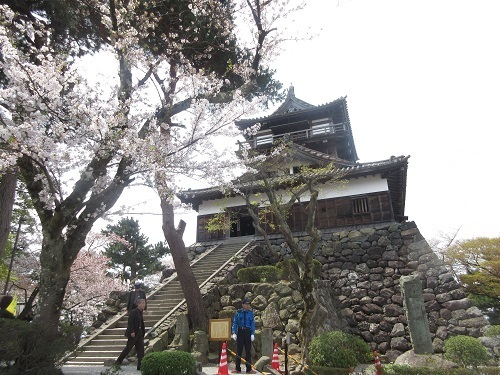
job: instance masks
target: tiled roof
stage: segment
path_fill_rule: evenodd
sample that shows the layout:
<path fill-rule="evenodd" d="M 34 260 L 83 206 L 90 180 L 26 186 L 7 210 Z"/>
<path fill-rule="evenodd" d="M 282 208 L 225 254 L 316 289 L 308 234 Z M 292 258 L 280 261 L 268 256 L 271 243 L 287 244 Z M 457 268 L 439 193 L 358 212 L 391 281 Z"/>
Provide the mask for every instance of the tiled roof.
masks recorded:
<path fill-rule="evenodd" d="M 345 166 L 353 166 L 357 164 L 347 160 L 341 159 L 333 155 L 331 155 L 318 151 L 312 149 L 298 144 L 294 143 L 289 146 L 297 151 L 297 152 L 315 159 L 315 160 L 320 161 L 327 163 L 334 162 L 338 167 Z"/>
<path fill-rule="evenodd" d="M 294 87 L 290 85 L 289 91 L 288 89 L 287 97 L 277 110 L 275 110 L 271 116 L 281 115 L 287 113 L 299 111 L 310 108 L 313 108 L 314 106 L 302 100 L 295 97 L 294 91 Z"/>
<path fill-rule="evenodd" d="M 398 156 L 400 157 L 391 156 L 390 159 L 366 163 L 357 163 L 349 165 L 338 166 L 340 171 L 347 179 L 375 173 L 382 173 L 400 166 L 404 166 L 405 176 L 406 176 L 406 167 L 409 156 Z M 190 203 L 194 200 L 216 199 L 224 197 L 223 187 L 209 187 L 209 188 L 193 190 L 185 190 L 179 193 L 178 196 L 184 203 Z M 259 182 L 254 179 L 243 182 L 233 181 L 233 185 L 237 188 L 253 188 L 257 189 L 262 186 Z M 278 179 L 283 183 L 287 183 L 285 176 L 280 176 L 275 178 Z M 297 178 L 297 175 L 289 175 L 288 181 L 291 181 Z M 328 178 L 330 174 L 326 173 L 323 177 Z M 406 186 L 406 179 L 405 177 L 404 186 Z"/>
<path fill-rule="evenodd" d="M 257 123 L 265 122 L 270 120 L 274 120 L 287 117 L 295 114 L 299 112 L 302 114 L 306 115 L 306 114 L 337 105 L 339 105 L 344 102 L 346 98 L 345 96 L 328 103 L 316 106 L 307 103 L 302 100 L 297 98 L 294 95 L 292 99 L 287 98 L 283 104 L 274 112 L 270 115 L 263 117 L 236 121 L 236 124 L 241 131 Z"/>

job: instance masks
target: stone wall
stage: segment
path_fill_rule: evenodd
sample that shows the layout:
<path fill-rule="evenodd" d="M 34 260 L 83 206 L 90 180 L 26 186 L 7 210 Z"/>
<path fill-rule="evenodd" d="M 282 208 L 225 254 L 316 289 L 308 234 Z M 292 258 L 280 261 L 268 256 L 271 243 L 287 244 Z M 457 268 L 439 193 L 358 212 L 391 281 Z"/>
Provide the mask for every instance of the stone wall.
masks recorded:
<path fill-rule="evenodd" d="M 403 275 L 418 274 L 422 282 L 423 294 L 434 350 L 438 353 L 443 351 L 444 340 L 450 336 L 458 334 L 481 337 L 489 327 L 489 323 L 478 308 L 474 307 L 449 271 L 423 238 L 414 222 L 408 222 L 336 232 L 324 232 L 315 257 L 322 263 L 323 280 L 318 285 L 323 294 L 335 296 L 327 309 L 334 316 L 336 307 L 347 325 L 344 329 L 360 336 L 372 347 L 392 360 L 412 347 L 404 310 L 399 279 Z M 285 331 L 295 332 L 302 304 L 298 293 L 291 284 L 285 296 L 280 286 L 233 285 L 237 269 L 254 264 L 265 264 L 264 260 L 259 258 L 259 253 L 266 253 L 262 246 L 254 246 L 253 252 L 245 254 L 219 280 L 206 302 L 214 317 L 236 308 L 243 295 L 253 298 L 252 306 L 257 316 L 258 322 L 265 326 L 266 309 L 276 309 L 280 322 L 274 325 L 275 336 L 283 335 Z M 290 251 L 282 238 L 277 236 L 271 241 L 275 250 L 285 256 L 290 256 Z M 300 246 L 306 247 L 309 240 L 308 236 L 299 234 L 295 236 Z M 298 343 L 298 338 L 292 335 L 292 342 Z"/>
<path fill-rule="evenodd" d="M 98 328 L 107 321 L 113 317 L 117 314 L 125 310 L 127 305 L 129 293 L 128 291 L 112 291 L 109 295 L 104 304 L 103 308 L 94 321 L 91 328 L 87 331 L 91 334 Z"/>
<path fill-rule="evenodd" d="M 331 233 L 324 233 L 316 257 L 323 265 L 323 279 L 330 281 L 330 286 L 340 301 L 343 315 L 348 321 L 350 327 L 357 329 L 366 342 L 370 343 L 372 349 L 376 349 L 392 358 L 412 348 L 404 312 L 399 278 L 404 275 L 418 274 L 422 282 L 424 300 L 434 349 L 437 353 L 442 352 L 444 340 L 451 335 L 461 334 L 476 337 L 482 336 L 490 325 L 478 308 L 474 307 L 449 271 L 423 238 L 414 222 L 408 222 L 372 228 L 364 228 Z M 288 254 L 287 246 L 278 240 L 273 243 L 280 247 L 281 253 Z M 308 236 L 297 236 L 298 244 L 309 241 Z"/>
<path fill-rule="evenodd" d="M 442 352 L 444 340 L 450 336 L 460 334 L 478 337 L 488 346 L 498 345 L 482 337 L 489 326 L 488 322 L 477 308 L 470 301 L 443 263 L 431 249 L 413 222 L 348 230 L 324 232 L 315 256 L 322 264 L 322 279 L 317 282 L 318 297 L 325 312 L 320 327 L 321 331 L 340 329 L 361 336 L 371 347 L 386 355 L 390 362 L 402 353 L 412 348 L 403 303 L 399 281 L 401 276 L 416 274 L 420 276 L 431 335 L 435 352 Z M 291 332 L 291 352 L 299 350 L 298 323 L 302 307 L 302 301 L 294 283 L 260 284 L 238 284 L 237 271 L 244 267 L 269 264 L 274 255 L 257 241 L 255 245 L 232 260 L 228 267 L 202 288 L 202 295 L 210 318 L 232 317 L 236 309 L 240 307 L 242 298 L 251 298 L 256 317 L 257 339 L 264 328 L 272 328 L 274 340 L 280 343 L 286 332 Z M 161 325 L 151 336 L 151 346 L 160 351 L 168 342 L 168 331 L 172 332 L 175 316 Z M 274 250 L 284 256 L 290 256 L 290 251 L 281 236 L 274 236 L 271 240 Z M 195 258 L 214 245 L 190 247 L 190 260 Z M 114 303 L 110 297 L 110 314 L 123 306 L 119 296 L 115 296 Z M 306 247 L 310 239 L 304 234 L 295 234 L 300 246 Z M 254 352 L 260 355 L 260 339 L 254 341 Z M 185 313 L 184 305 L 178 313 Z"/>

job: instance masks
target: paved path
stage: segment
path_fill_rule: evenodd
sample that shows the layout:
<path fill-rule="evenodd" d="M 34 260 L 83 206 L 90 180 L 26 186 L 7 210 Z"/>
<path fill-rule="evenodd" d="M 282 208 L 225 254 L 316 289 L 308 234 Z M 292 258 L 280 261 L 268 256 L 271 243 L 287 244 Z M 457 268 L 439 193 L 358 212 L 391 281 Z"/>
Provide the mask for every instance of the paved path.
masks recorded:
<path fill-rule="evenodd" d="M 110 367 L 102 366 L 63 366 L 62 370 L 65 375 L 99 375 L 106 370 Z M 122 369 L 121 375 L 132 375 L 130 374 L 139 375 L 141 372 L 137 370 L 135 365 L 133 363 L 129 365 L 124 365 L 120 368 Z M 208 375 L 217 375 L 218 371 L 218 365 L 208 365 L 203 367 L 203 374 Z"/>

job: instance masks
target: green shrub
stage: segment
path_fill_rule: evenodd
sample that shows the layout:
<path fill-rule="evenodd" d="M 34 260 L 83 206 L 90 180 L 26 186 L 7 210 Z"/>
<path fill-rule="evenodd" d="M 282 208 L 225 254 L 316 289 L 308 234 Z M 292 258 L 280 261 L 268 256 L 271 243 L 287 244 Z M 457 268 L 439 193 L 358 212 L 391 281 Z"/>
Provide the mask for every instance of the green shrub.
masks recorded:
<path fill-rule="evenodd" d="M 238 270 L 237 275 L 239 281 L 242 282 L 254 283 L 265 282 L 276 282 L 280 280 L 281 273 L 276 266 L 266 265 L 267 266 L 262 266 L 248 267 Z"/>
<path fill-rule="evenodd" d="M 318 366 L 307 366 L 309 367 L 304 370 L 305 375 L 346 375 L 351 374 L 351 369 L 349 368 L 337 368 Z"/>
<path fill-rule="evenodd" d="M 46 339 L 40 333 L 43 329 L 44 324 L 15 319 L 0 319 L 0 359 L 7 361 L 8 366 L 1 369 L 2 374 L 34 374 L 45 375 L 60 374 L 59 365 L 59 361 L 66 351 L 70 351 L 75 349 L 82 331 L 81 326 L 61 326 L 59 330 L 50 341 L 50 345 L 47 345 Z"/>
<path fill-rule="evenodd" d="M 279 261 L 276 265 L 279 271 L 281 279 L 286 280 L 291 280 L 291 275 L 290 277 L 291 272 L 290 267 L 294 272 L 294 273 L 298 275 L 299 271 L 296 259 L 291 258 L 288 262 Z M 312 263 L 313 267 L 313 274 L 315 279 L 321 278 L 322 264 L 317 259 L 313 259 Z"/>
<path fill-rule="evenodd" d="M 353 367 L 360 363 L 371 363 L 372 356 L 370 348 L 361 338 L 339 331 L 332 331 L 324 333 L 319 336 L 314 338 L 309 345 L 309 357 L 310 361 L 313 366 L 323 366 L 339 368 L 348 368 Z"/>
<path fill-rule="evenodd" d="M 412 367 L 408 365 L 399 365 L 390 364 L 386 365 L 383 365 L 381 372 L 384 375 L 500 375 L 500 367 L 481 367 L 477 369 L 457 368 L 441 368 L 419 367 Z M 321 375 L 323 374 L 317 373 Z"/>
<path fill-rule="evenodd" d="M 489 361 L 490 358 L 486 349 L 477 338 L 463 335 L 459 335 L 450 338 L 445 341 L 444 348 L 444 357 L 449 360 L 462 365 L 464 367 L 470 366 L 474 367 L 485 364 Z"/>
<path fill-rule="evenodd" d="M 492 325 L 485 334 L 485 336 L 500 339 L 500 325 Z"/>
<path fill-rule="evenodd" d="M 193 356 L 189 353 L 181 351 L 164 351 L 162 352 L 156 352 L 148 353 L 143 359 L 141 365 L 141 373 L 144 375 L 196 375 L 196 362 Z"/>

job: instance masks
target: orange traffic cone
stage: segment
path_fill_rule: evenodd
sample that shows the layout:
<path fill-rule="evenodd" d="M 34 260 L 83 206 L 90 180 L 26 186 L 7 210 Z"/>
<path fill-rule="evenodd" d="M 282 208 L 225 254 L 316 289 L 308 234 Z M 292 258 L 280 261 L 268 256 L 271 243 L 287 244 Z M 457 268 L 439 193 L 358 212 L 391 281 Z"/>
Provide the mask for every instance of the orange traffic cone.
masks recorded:
<path fill-rule="evenodd" d="M 278 354 L 278 345 L 279 344 L 275 343 L 273 355 L 272 362 L 272 368 L 279 371 L 279 366 L 280 366 Z"/>
<path fill-rule="evenodd" d="M 376 375 L 380 375 L 383 373 L 381 372 L 382 366 L 378 353 L 378 351 L 374 351 L 375 361 L 375 363 Z"/>
<path fill-rule="evenodd" d="M 226 349 L 226 345 L 225 341 L 222 345 L 221 355 L 220 357 L 220 361 L 218 369 L 218 374 L 216 375 L 228 375 L 228 366 Z"/>

